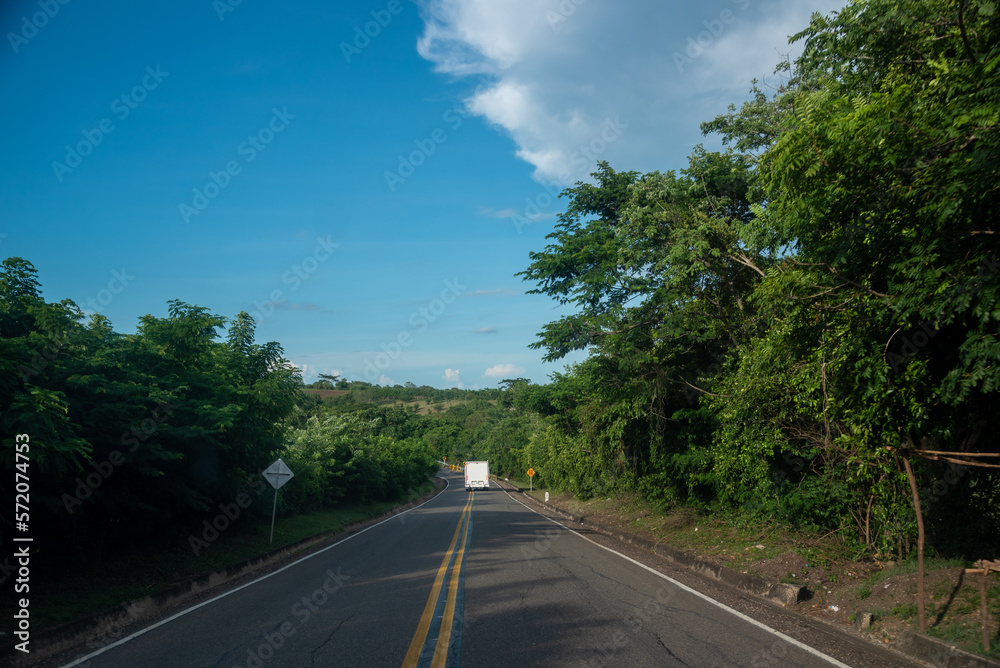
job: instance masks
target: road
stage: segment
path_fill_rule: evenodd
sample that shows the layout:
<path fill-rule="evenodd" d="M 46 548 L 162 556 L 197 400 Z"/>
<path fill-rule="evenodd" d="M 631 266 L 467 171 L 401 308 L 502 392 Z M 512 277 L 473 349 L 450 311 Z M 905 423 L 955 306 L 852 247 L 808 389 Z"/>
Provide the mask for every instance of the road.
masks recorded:
<path fill-rule="evenodd" d="M 183 667 L 243 668 L 329 666 L 504 665 L 586 666 L 733 666 L 914 665 L 859 642 L 839 652 L 852 663 L 843 663 L 695 592 L 534 512 L 500 489 L 468 494 L 458 473 L 442 472 L 450 486 L 427 504 L 381 523 L 258 580 L 191 608 L 94 654 L 83 656 L 65 666 L 170 668 Z"/>

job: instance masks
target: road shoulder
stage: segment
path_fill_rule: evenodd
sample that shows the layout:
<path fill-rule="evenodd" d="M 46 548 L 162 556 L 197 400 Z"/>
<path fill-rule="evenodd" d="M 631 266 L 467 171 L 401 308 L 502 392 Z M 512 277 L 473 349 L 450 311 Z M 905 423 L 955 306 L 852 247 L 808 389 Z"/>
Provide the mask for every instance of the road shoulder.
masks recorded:
<path fill-rule="evenodd" d="M 683 562 L 696 563 L 702 561 L 690 555 L 679 561 L 671 557 L 680 551 L 663 549 L 663 545 L 646 546 L 647 539 L 633 535 L 620 527 L 599 526 L 587 518 L 575 516 L 565 510 L 533 498 L 511 483 L 501 481 L 500 486 L 527 507 L 603 546 L 629 557 L 735 610 L 849 665 L 858 667 L 909 667 L 928 664 L 911 655 L 904 654 L 896 648 L 870 642 L 852 629 L 838 627 L 797 612 L 794 605 L 783 605 L 770 597 L 760 596 L 761 583 L 744 580 L 743 575 L 717 565 L 711 570 L 688 568 Z M 749 590 L 741 588 L 739 583 L 749 583 Z M 993 667 L 992 662 L 981 665 Z"/>

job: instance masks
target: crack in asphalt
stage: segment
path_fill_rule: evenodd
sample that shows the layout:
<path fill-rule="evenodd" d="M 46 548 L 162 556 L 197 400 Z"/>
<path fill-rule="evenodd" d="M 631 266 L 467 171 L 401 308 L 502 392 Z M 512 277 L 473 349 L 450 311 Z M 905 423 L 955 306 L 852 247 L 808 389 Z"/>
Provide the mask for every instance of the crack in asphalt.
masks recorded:
<path fill-rule="evenodd" d="M 356 615 L 352 614 L 343 620 L 332 630 L 327 638 L 310 652 L 310 666 L 315 666 L 315 655 L 327 644 L 332 640 L 334 635 L 338 632 L 343 625 L 352 619 Z"/>
<path fill-rule="evenodd" d="M 681 659 L 672 652 L 668 646 L 664 643 L 662 638 L 659 633 L 654 634 L 656 639 L 659 644 L 670 657 L 676 661 L 681 665 L 689 665 Z"/>

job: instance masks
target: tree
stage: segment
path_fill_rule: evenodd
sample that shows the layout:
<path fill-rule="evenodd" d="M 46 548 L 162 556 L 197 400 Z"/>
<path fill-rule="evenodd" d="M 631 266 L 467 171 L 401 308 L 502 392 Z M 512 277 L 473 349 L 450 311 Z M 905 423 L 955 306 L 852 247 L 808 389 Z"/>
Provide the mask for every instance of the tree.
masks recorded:
<path fill-rule="evenodd" d="M 794 69 L 795 88 L 779 90 L 769 110 L 761 98 L 711 125 L 745 148 L 759 149 L 763 208 L 759 220 L 788 251 L 754 293 L 759 312 L 769 315 L 762 334 L 752 341 L 717 405 L 723 417 L 717 454 L 726 455 L 724 477 L 731 489 L 768 489 L 768 458 L 779 452 L 832 481 L 842 465 L 852 488 L 843 501 L 866 541 L 889 534 L 886 547 L 904 548 L 915 522 L 903 520 L 906 483 L 902 470 L 884 449 L 911 441 L 961 451 L 984 447 L 986 434 L 997 432 L 995 411 L 1000 345 L 996 337 L 997 280 L 995 235 L 997 202 L 997 19 L 992 3 L 872 1 L 852 4 L 831 18 L 817 16 L 799 37 L 806 45 Z M 976 482 L 980 490 L 996 488 L 997 479 L 984 474 Z M 809 477 L 796 482 L 800 492 Z"/>

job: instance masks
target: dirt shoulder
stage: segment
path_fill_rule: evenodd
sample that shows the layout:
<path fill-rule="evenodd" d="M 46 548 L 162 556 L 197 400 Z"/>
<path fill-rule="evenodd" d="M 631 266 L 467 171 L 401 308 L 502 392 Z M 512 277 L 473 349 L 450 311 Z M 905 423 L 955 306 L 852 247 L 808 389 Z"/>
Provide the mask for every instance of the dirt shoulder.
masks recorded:
<path fill-rule="evenodd" d="M 916 565 L 859 558 L 837 533 L 822 535 L 803 534 L 778 525 L 746 526 L 735 521 L 682 509 L 667 514 L 659 513 L 634 495 L 581 501 L 566 493 L 550 493 L 547 504 L 586 522 L 610 528 L 661 545 L 667 545 L 699 559 L 744 574 L 802 587 L 797 603 L 785 606 L 800 614 L 843 628 L 848 628 L 880 646 L 912 642 L 911 634 L 917 632 Z M 980 607 L 981 575 L 966 574 L 964 563 L 928 559 L 925 581 L 928 636 L 940 639 L 970 653 L 1000 661 L 1000 574 L 993 573 L 987 581 L 988 627 L 992 650 L 984 653 Z M 544 502 L 545 491 L 533 490 L 531 497 Z"/>

